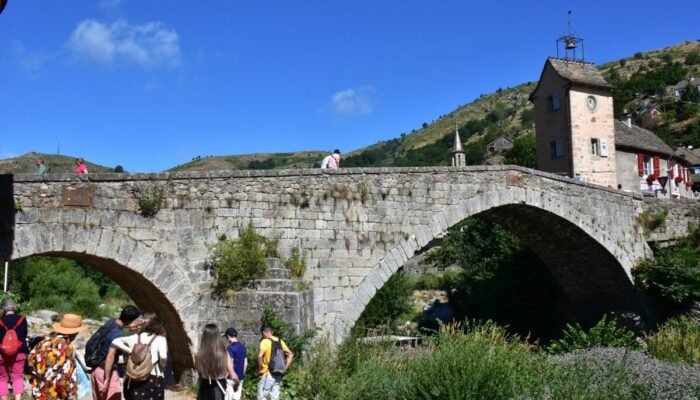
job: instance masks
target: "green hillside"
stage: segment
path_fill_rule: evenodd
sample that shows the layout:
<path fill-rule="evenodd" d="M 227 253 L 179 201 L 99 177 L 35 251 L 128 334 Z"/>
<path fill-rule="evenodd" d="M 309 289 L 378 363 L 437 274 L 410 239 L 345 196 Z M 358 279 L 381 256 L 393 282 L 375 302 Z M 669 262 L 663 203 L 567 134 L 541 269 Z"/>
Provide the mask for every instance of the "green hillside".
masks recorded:
<path fill-rule="evenodd" d="M 506 89 L 484 96 L 447 114 L 418 130 L 395 139 L 378 143 L 351 153 L 342 162 L 343 167 L 360 166 L 403 166 L 448 165 L 455 124 L 459 126 L 460 135 L 464 143 L 468 164 L 517 162 L 504 157 L 485 158 L 485 148 L 489 142 L 502 135 L 512 139 L 534 132 L 532 104 L 527 100 L 535 86 L 534 82 Z M 616 116 L 620 117 L 626 109 L 631 112 L 637 124 L 653 131 L 674 148 L 679 145 L 700 147 L 700 98 L 674 99 L 666 95 L 666 87 L 691 76 L 700 77 L 700 41 L 693 41 L 649 52 L 639 53 L 627 58 L 601 65 L 601 72 L 615 87 L 613 92 Z M 654 107 L 661 113 L 651 121 L 648 114 Z"/>
<path fill-rule="evenodd" d="M 279 153 L 266 153 L 239 155 L 196 157 L 190 162 L 169 169 L 170 172 L 183 171 L 229 170 L 262 169 L 281 169 L 304 168 L 312 168 L 316 166 L 320 166 L 321 161 L 328 153 L 324 151 L 301 151 L 303 152 Z"/>
<path fill-rule="evenodd" d="M 18 157 L 0 160 L 0 174 L 33 173 L 36 169 L 35 163 L 38 158 L 42 158 L 49 173 L 64 173 L 73 172 L 75 168 L 74 160 L 78 157 L 66 155 L 45 154 L 33 152 L 28 153 Z M 87 161 L 88 171 L 92 173 L 106 173 L 115 172 L 115 169 L 92 163 Z"/>

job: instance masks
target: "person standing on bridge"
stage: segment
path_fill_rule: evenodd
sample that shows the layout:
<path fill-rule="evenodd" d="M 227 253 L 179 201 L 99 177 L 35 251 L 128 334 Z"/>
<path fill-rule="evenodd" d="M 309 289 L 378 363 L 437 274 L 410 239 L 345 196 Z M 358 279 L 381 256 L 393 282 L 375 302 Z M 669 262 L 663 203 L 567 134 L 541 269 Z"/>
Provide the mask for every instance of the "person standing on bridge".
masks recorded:
<path fill-rule="evenodd" d="M 36 167 L 37 167 L 36 172 L 38 174 L 39 174 L 43 175 L 47 173 L 44 161 L 42 158 L 38 158 L 35 163 Z"/>
<path fill-rule="evenodd" d="M 80 174 L 86 174 L 88 173 L 88 169 L 86 164 L 83 158 L 78 158 L 75 160 L 76 168 L 74 171 L 75 173 Z"/>
<path fill-rule="evenodd" d="M 333 153 L 325 157 L 321 165 L 322 170 L 323 169 L 339 169 L 340 161 L 340 151 L 339 149 L 335 149 Z"/>

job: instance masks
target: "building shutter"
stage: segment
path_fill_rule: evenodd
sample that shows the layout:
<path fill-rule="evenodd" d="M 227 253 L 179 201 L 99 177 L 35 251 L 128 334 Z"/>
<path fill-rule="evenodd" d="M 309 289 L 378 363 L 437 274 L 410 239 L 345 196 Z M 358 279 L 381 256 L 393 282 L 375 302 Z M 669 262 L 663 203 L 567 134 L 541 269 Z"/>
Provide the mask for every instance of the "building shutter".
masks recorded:
<path fill-rule="evenodd" d="M 673 178 L 675 175 L 675 160 L 670 160 L 669 163 L 670 178 Z"/>
<path fill-rule="evenodd" d="M 658 156 L 654 156 L 653 159 L 653 173 L 657 176 L 659 176 L 659 158 Z"/>
<path fill-rule="evenodd" d="M 637 155 L 638 161 L 638 174 L 639 176 L 643 176 L 644 174 L 644 154 L 641 154 L 641 153 Z"/>

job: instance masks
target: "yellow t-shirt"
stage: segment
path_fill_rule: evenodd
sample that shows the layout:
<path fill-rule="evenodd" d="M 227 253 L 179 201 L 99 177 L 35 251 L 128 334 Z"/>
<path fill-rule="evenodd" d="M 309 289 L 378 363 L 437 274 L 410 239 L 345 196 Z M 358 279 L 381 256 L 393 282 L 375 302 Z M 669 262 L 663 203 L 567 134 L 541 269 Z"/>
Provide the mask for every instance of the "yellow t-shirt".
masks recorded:
<path fill-rule="evenodd" d="M 269 370 L 268 366 L 271 358 L 272 344 L 272 340 L 278 341 L 279 340 L 282 348 L 286 353 L 289 349 L 284 341 L 277 338 L 277 337 L 272 336 L 271 339 L 266 338 L 261 340 L 260 345 L 260 350 L 264 350 L 263 363 L 261 367 L 262 375 L 269 374 Z"/>

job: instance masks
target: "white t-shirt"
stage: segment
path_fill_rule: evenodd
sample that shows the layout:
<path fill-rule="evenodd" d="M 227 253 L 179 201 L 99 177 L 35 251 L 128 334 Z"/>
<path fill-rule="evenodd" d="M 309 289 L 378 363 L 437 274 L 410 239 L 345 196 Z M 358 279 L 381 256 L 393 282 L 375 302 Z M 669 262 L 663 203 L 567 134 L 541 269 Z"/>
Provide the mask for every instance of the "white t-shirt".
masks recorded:
<path fill-rule="evenodd" d="M 160 377 L 164 376 L 162 369 L 167 359 L 167 342 L 166 338 L 162 336 L 157 336 L 151 345 L 150 349 L 151 359 L 154 367 L 150 374 Z M 112 346 L 129 354 L 136 343 L 137 343 L 138 339 L 137 335 L 132 335 L 128 336 L 120 337 L 112 341 Z M 141 344 L 148 344 L 153 337 L 153 334 L 144 332 L 139 334 Z"/>

